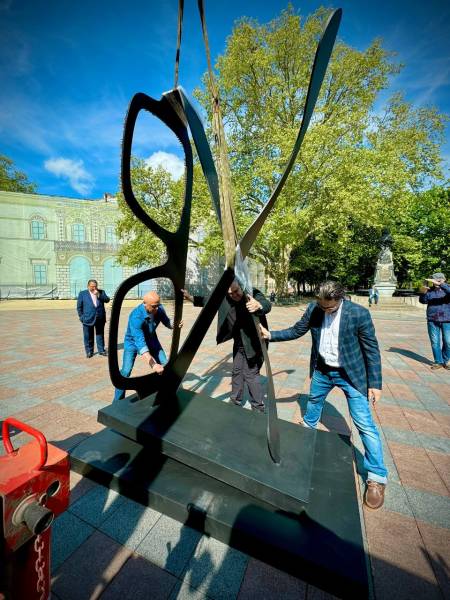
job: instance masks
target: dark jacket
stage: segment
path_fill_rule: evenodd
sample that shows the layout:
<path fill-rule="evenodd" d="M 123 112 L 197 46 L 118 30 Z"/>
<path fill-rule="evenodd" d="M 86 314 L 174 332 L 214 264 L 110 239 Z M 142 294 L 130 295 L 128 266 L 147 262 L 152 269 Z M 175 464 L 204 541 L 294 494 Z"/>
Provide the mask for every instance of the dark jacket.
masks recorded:
<path fill-rule="evenodd" d="M 271 304 L 258 289 L 253 288 L 253 298 L 262 305 L 262 309 L 254 313 L 249 313 L 246 307 L 247 300 L 245 294 L 239 302 L 234 302 L 231 298 L 227 296 L 219 307 L 217 325 L 217 331 L 216 340 L 218 344 L 234 338 L 235 347 L 242 346 L 244 350 L 247 360 L 258 358 L 262 358 L 262 353 L 259 338 L 253 320 L 252 314 L 256 316 L 264 327 L 268 327 L 265 315 L 271 311 Z M 194 306 L 204 306 L 204 298 L 200 296 L 194 296 Z"/>
<path fill-rule="evenodd" d="M 357 390 L 366 396 L 368 388 L 382 389 L 381 361 L 379 348 L 370 314 L 367 309 L 344 299 L 342 309 L 339 332 L 339 354 L 341 367 L 345 370 L 352 384 Z M 310 367 L 311 376 L 317 364 L 321 333 L 321 329 L 325 312 L 314 302 L 309 304 L 302 318 L 290 328 L 279 331 L 271 331 L 271 341 L 276 342 L 296 339 L 311 331 L 312 343 Z"/>
<path fill-rule="evenodd" d="M 419 302 L 423 304 L 427 304 L 427 320 L 437 322 L 450 322 L 450 285 L 446 283 L 442 283 L 438 289 L 434 288 L 427 292 L 419 295 Z"/>
<path fill-rule="evenodd" d="M 104 304 L 109 302 L 109 298 L 103 290 L 98 290 L 99 292 L 97 307 L 94 304 L 91 296 L 89 290 L 86 289 L 81 291 L 78 296 L 77 303 L 77 311 L 81 322 L 85 325 L 93 325 L 97 319 L 106 321 L 106 314 Z"/>

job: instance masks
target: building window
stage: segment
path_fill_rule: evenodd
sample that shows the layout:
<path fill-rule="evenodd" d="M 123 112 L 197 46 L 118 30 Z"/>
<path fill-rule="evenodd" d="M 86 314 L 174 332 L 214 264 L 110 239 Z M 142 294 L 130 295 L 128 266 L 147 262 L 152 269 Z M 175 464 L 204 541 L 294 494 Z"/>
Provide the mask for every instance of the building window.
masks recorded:
<path fill-rule="evenodd" d="M 42 285 L 47 283 L 47 265 L 45 264 L 33 264 L 33 279 L 35 284 L 38 285 Z"/>
<path fill-rule="evenodd" d="M 31 235 L 32 239 L 39 240 L 44 239 L 45 237 L 45 226 L 44 222 L 40 219 L 33 219 L 31 222 Z"/>
<path fill-rule="evenodd" d="M 117 242 L 117 238 L 114 226 L 106 226 L 105 231 L 105 242 L 109 244 L 113 244 Z"/>
<path fill-rule="evenodd" d="M 72 237 L 73 237 L 73 241 L 76 242 L 80 243 L 85 241 L 85 228 L 83 224 L 79 223 L 75 223 L 73 226 Z"/>

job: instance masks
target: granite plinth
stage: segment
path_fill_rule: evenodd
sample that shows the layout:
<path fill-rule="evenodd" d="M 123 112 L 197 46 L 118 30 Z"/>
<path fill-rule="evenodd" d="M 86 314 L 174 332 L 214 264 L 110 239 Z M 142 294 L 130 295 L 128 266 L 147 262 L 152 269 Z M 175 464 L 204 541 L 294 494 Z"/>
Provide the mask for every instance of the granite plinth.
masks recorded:
<path fill-rule="evenodd" d="M 161 404 L 154 406 L 155 395 L 139 401 L 136 396 L 131 396 L 99 411 L 99 422 L 154 451 L 185 464 L 283 510 L 299 513 L 309 498 L 316 432 L 279 419 L 281 446 L 281 464 L 276 464 L 271 460 L 267 446 L 267 417 L 259 412 L 248 411 L 203 394 L 180 389 L 173 398 L 159 398 Z"/>

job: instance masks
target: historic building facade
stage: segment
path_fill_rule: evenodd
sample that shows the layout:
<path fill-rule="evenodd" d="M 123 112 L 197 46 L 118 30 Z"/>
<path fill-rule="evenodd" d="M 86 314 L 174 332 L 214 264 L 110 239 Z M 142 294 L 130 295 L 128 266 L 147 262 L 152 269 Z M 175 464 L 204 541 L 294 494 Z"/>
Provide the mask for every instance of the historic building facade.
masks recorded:
<path fill-rule="evenodd" d="M 119 215 L 116 200 L 107 196 L 102 200 L 88 200 L 0 191 L 0 285 L 2 296 L 50 296 L 62 298 L 73 298 L 85 287 L 89 278 L 97 279 L 101 287 L 109 293 L 113 293 L 118 284 L 136 270 L 122 267 L 115 262 L 118 245 L 115 226 Z"/>
<path fill-rule="evenodd" d="M 101 200 L 92 200 L 0 191 L 0 298 L 11 297 L 45 297 L 74 298 L 86 285 L 89 278 L 96 279 L 109 295 L 113 295 L 119 283 L 137 271 L 133 268 L 123 267 L 116 262 L 116 256 L 120 242 L 116 234 L 116 224 L 119 217 L 117 202 L 113 197 L 107 195 Z M 195 292 L 204 293 L 214 285 L 220 275 L 220 265 L 212 265 L 207 268 L 200 267 L 196 251 L 189 251 L 186 284 Z M 254 286 L 264 291 L 264 271 L 261 265 L 251 261 L 249 266 Z M 141 296 L 148 289 L 155 286 L 151 284 L 143 284 L 130 295 Z M 166 284 L 161 290 L 171 295 Z"/>

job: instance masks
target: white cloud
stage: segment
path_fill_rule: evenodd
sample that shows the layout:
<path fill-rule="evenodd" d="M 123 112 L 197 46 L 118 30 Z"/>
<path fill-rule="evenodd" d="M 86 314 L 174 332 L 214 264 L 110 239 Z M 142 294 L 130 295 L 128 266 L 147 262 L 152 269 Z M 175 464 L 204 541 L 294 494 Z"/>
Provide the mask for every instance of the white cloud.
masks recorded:
<path fill-rule="evenodd" d="M 185 170 L 185 166 L 184 161 L 174 154 L 161 151 L 157 151 L 150 156 L 145 162 L 151 167 L 155 169 L 159 167 L 163 168 L 170 173 L 175 180 L 181 179 L 179 178 L 183 176 Z"/>
<path fill-rule="evenodd" d="M 48 159 L 44 164 L 45 169 L 51 173 L 57 176 L 68 180 L 72 188 L 80 194 L 84 196 L 89 194 L 93 188 L 94 180 L 91 174 L 86 171 L 82 160 L 75 160 L 59 157 L 57 158 Z"/>

